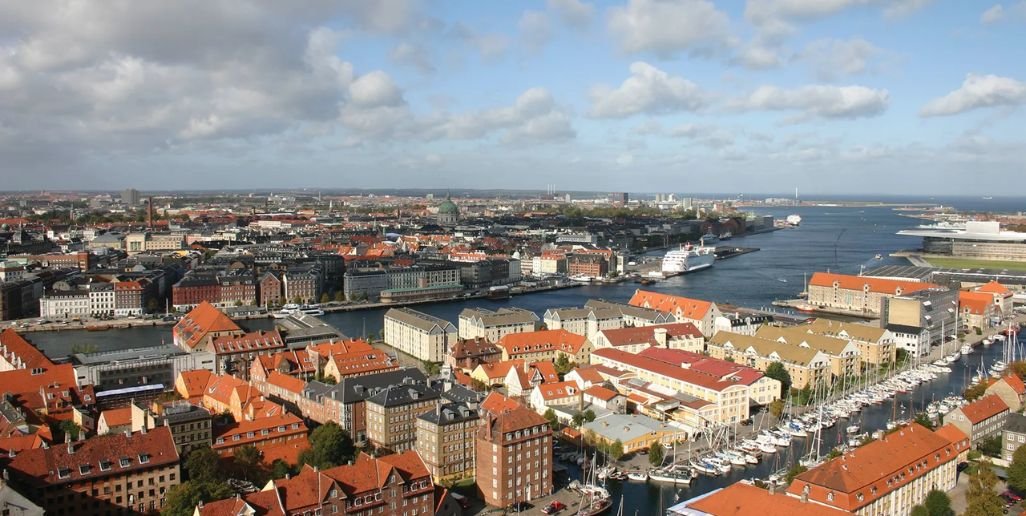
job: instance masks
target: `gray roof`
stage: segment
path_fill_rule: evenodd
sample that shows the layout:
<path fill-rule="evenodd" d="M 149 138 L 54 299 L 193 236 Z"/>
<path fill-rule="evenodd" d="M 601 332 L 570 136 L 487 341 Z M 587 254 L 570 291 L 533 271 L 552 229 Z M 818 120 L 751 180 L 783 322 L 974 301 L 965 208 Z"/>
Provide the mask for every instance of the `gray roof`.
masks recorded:
<path fill-rule="evenodd" d="M 337 386 L 326 386 L 330 389 L 321 389 L 328 393 L 333 390 L 340 392 L 342 402 L 347 404 L 365 400 L 392 385 L 400 385 L 410 382 L 424 384 L 428 380 L 423 372 L 415 368 L 407 368 L 398 370 L 354 377 L 344 378 Z M 308 387 L 316 384 L 319 382 L 309 382 Z"/>
<path fill-rule="evenodd" d="M 394 385 L 391 385 L 368 398 L 365 402 L 387 407 L 394 407 L 422 401 L 438 399 L 440 396 L 439 392 L 421 383 L 416 383 L 412 381 Z"/>
<path fill-rule="evenodd" d="M 471 407 L 464 403 L 446 403 L 440 405 L 433 411 L 426 412 L 418 416 L 418 418 L 436 425 L 443 424 L 451 424 L 480 419 L 480 414 L 477 408 Z"/>
<path fill-rule="evenodd" d="M 540 320 L 535 313 L 531 311 L 518 308 L 501 308 L 494 312 L 486 309 L 476 308 L 467 308 L 460 312 L 460 318 L 477 318 L 481 319 L 483 324 L 487 326 L 522 323 L 531 323 Z"/>
<path fill-rule="evenodd" d="M 453 324 L 446 320 L 407 308 L 393 308 L 387 311 L 384 317 L 397 320 L 428 332 L 437 327 L 444 331 L 456 332 L 456 328 Z"/>
<path fill-rule="evenodd" d="M 1021 434 L 1026 434 L 1026 416 L 1018 413 L 1010 413 L 1007 417 L 1004 430 L 1010 432 Z"/>
<path fill-rule="evenodd" d="M 612 413 L 605 416 L 597 418 L 593 421 L 583 425 L 583 430 L 590 430 L 596 434 L 612 441 L 619 439 L 623 444 L 655 431 L 659 431 L 683 433 L 683 430 L 668 425 L 647 416 L 636 414 L 627 415 Z"/>
<path fill-rule="evenodd" d="M 170 359 L 174 356 L 186 354 L 187 353 L 175 345 L 168 344 L 156 346 L 89 353 L 75 353 L 72 357 L 76 364 L 89 365 L 110 363 L 116 361 L 126 361 L 150 359 Z"/>
<path fill-rule="evenodd" d="M 650 308 L 638 307 L 627 304 L 611 302 L 603 300 L 590 300 L 586 302 L 585 306 L 590 308 L 597 309 L 611 310 L 625 316 L 629 316 L 654 322 L 673 322 L 675 319 L 671 316 Z"/>

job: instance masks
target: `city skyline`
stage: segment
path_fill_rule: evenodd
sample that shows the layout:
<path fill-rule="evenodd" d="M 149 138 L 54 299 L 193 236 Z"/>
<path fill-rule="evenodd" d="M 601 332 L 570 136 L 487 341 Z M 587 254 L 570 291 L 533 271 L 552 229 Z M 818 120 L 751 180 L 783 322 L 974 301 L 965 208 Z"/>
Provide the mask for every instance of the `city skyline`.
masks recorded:
<path fill-rule="evenodd" d="M 805 195 L 904 193 L 927 195 L 996 195 L 1020 177 L 1026 154 L 1021 107 L 1026 101 L 1026 78 L 1016 64 L 1026 18 L 1026 2 L 748 0 L 743 2 L 628 0 L 621 2 L 554 0 L 504 4 L 391 0 L 379 2 L 319 2 L 287 7 L 257 2 L 205 2 L 150 5 L 59 2 L 55 5 L 0 3 L 0 29 L 10 37 L 0 40 L 0 150 L 6 190 L 118 190 L 130 186 L 145 190 L 436 188 L 533 190 L 554 182 L 566 191 L 693 192 L 786 192 L 798 184 Z"/>

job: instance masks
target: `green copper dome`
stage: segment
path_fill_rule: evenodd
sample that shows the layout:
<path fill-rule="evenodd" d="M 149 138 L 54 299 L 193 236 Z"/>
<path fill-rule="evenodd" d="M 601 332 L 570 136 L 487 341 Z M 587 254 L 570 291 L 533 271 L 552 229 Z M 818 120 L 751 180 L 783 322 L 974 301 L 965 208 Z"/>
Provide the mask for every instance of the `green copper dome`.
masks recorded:
<path fill-rule="evenodd" d="M 448 198 L 440 204 L 438 208 L 438 214 L 458 214 L 459 210 L 456 204 Z"/>

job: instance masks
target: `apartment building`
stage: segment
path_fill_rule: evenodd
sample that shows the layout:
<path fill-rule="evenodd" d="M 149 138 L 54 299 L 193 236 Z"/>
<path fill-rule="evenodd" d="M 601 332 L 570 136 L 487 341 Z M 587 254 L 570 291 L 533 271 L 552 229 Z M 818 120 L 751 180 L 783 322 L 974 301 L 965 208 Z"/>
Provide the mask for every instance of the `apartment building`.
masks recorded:
<path fill-rule="evenodd" d="M 368 423 L 366 407 L 366 400 L 372 396 L 384 391 L 391 387 L 397 387 L 414 383 L 421 385 L 426 385 L 427 379 L 423 372 L 415 368 L 407 368 L 399 370 L 345 378 L 330 390 L 339 392 L 330 398 L 332 404 L 338 402 L 340 411 L 338 421 L 341 426 L 348 431 L 355 442 L 360 443 L 366 442 L 368 438 Z M 383 425 L 383 414 L 379 410 L 379 423 Z M 383 433 L 383 429 L 378 431 L 379 435 Z"/>
<path fill-rule="evenodd" d="M 999 435 L 1004 427 L 1009 414 L 1009 406 L 997 395 L 992 393 L 962 407 L 956 408 L 944 416 L 944 421 L 956 427 L 969 437 L 972 447 L 977 448 L 981 442 L 995 435 Z"/>
<path fill-rule="evenodd" d="M 599 331 L 622 328 L 625 326 L 624 319 L 620 311 L 612 307 L 586 307 L 581 308 L 577 307 L 559 308 L 548 309 L 543 315 L 543 320 L 546 328 L 550 330 L 565 330 L 575 334 L 582 335 L 593 341 Z"/>
<path fill-rule="evenodd" d="M 897 346 L 895 337 L 892 332 L 884 328 L 862 324 L 842 322 L 819 318 L 808 324 L 800 327 L 808 332 L 847 340 L 856 343 L 863 364 L 875 366 L 894 363 L 896 359 Z"/>
<path fill-rule="evenodd" d="M 624 326 L 634 327 L 672 323 L 676 322 L 675 316 L 654 309 L 620 303 L 592 299 L 585 303 L 585 308 L 597 310 L 609 310 L 619 315 L 622 320 Z"/>
<path fill-rule="evenodd" d="M 1001 457 L 1010 463 L 1013 459 L 1014 453 L 1026 443 L 1026 416 L 1018 413 L 1010 413 L 1007 418 L 1004 429 L 1002 431 L 1002 446 Z"/>
<path fill-rule="evenodd" d="M 171 432 L 177 451 L 182 458 L 186 457 L 190 451 L 203 447 L 211 447 L 213 442 L 212 429 L 212 416 L 210 412 L 202 407 L 183 401 L 176 401 L 163 403 L 155 402 L 147 406 L 137 402 L 130 404 L 131 416 L 131 432 L 140 432 L 145 428 L 149 430 L 159 427 L 167 427 Z"/>
<path fill-rule="evenodd" d="M 384 342 L 402 352 L 424 361 L 435 362 L 442 362 L 448 351 L 455 343 L 458 333 L 456 326 L 445 320 L 407 308 L 394 308 L 385 313 L 384 320 Z"/>
<path fill-rule="evenodd" d="M 906 296 L 916 292 L 941 287 L 932 283 L 906 280 L 900 280 L 820 272 L 812 274 L 807 287 L 808 301 L 813 307 L 851 312 L 873 316 L 881 316 L 884 298 Z"/>
<path fill-rule="evenodd" d="M 561 330 L 543 330 L 508 334 L 499 339 L 497 343 L 502 352 L 502 360 L 521 359 L 531 361 L 555 361 L 561 356 L 565 356 L 571 362 L 578 364 L 587 364 L 592 348 L 591 344 L 585 336 L 576 334 Z"/>
<path fill-rule="evenodd" d="M 1016 374 L 1012 373 L 992 381 L 985 391 L 985 395 L 994 394 L 1001 398 L 1009 408 L 1009 412 L 1018 412 L 1023 408 L 1026 395 L 1026 384 Z"/>
<path fill-rule="evenodd" d="M 916 423 L 911 423 L 877 440 L 848 452 L 821 465 L 798 475 L 786 491 L 789 495 L 807 503 L 824 507 L 824 514 L 829 513 L 827 508 L 837 509 L 860 515 L 886 515 L 907 516 L 915 505 L 922 503 L 931 489 L 947 491 L 955 487 L 959 453 L 970 446 L 966 440 L 953 441 Z"/>
<path fill-rule="evenodd" d="M 27 496 L 46 509 L 48 514 L 59 516 L 82 515 L 105 515 L 113 512 L 154 513 L 161 511 L 168 490 L 180 483 L 180 462 L 170 430 L 165 426 L 133 433 L 115 433 L 43 448 L 25 450 L 12 457 L 7 467 L 12 482 Z"/>
<path fill-rule="evenodd" d="M 751 368 L 736 364 L 718 363 L 709 363 L 706 370 L 697 369 L 693 366 L 683 367 L 681 362 L 667 358 L 658 359 L 651 355 L 636 355 L 611 348 L 594 350 L 591 363 L 634 374 L 637 379 L 657 385 L 672 392 L 680 393 L 711 404 L 712 408 L 710 423 L 732 423 L 747 419 L 750 415 L 750 402 L 757 399 L 770 400 L 780 398 L 780 383 Z"/>
<path fill-rule="evenodd" d="M 552 469 L 552 431 L 544 418 L 515 400 L 493 392 L 482 403 L 482 423 L 478 426 L 475 449 L 475 473 L 477 489 L 480 497 L 490 506 L 504 508 L 520 502 L 547 496 L 553 492 Z"/>
<path fill-rule="evenodd" d="M 708 341 L 706 348 L 710 357 L 728 360 L 764 371 L 774 362 L 780 362 L 788 372 L 792 383 L 792 388 L 799 389 L 826 385 L 831 381 L 830 357 L 821 351 L 792 345 L 751 336 L 719 332 Z"/>
<path fill-rule="evenodd" d="M 829 370 L 834 379 L 840 379 L 846 377 L 860 377 L 863 369 L 860 349 L 855 343 L 848 340 L 808 332 L 800 327 L 785 327 L 765 325 L 755 332 L 755 337 L 778 342 L 821 352 L 829 357 L 830 365 Z"/>
<path fill-rule="evenodd" d="M 438 484 L 466 479 L 474 477 L 474 450 L 476 434 L 480 419 L 480 413 L 476 402 L 448 402 L 437 404 L 434 410 L 422 413 L 416 418 L 416 435 L 415 448 L 431 473 L 434 483 Z"/>
<path fill-rule="evenodd" d="M 279 408 L 274 414 L 240 421 L 214 429 L 212 449 L 222 457 L 230 457 L 243 446 L 252 446 L 264 452 L 265 457 L 275 456 L 288 457 L 287 462 L 294 464 L 300 450 L 308 446 L 308 429 L 300 418 Z"/>
<path fill-rule="evenodd" d="M 497 342 L 507 334 L 536 331 L 539 320 L 538 316 L 533 312 L 517 308 L 501 308 L 496 311 L 478 308 L 466 308 L 459 314 L 459 338 L 466 339 L 484 338 L 492 342 Z"/>
<path fill-rule="evenodd" d="M 502 360 L 502 350 L 493 343 L 484 338 L 458 339 L 452 346 L 446 356 L 445 363 L 453 368 L 460 369 L 468 373 L 474 371 L 479 365 L 498 362 Z"/>
<path fill-rule="evenodd" d="M 707 337 L 713 335 L 716 331 L 715 321 L 722 315 L 719 309 L 714 302 L 671 295 L 638 289 L 628 303 L 633 306 L 652 309 L 672 315 L 679 322 L 689 322 L 693 324 Z"/>
<path fill-rule="evenodd" d="M 704 337 L 700 330 L 691 323 L 673 323 L 666 324 L 603 330 L 597 333 L 593 342 L 596 349 L 601 348 L 613 348 L 632 353 L 638 353 L 651 347 L 674 349 L 696 352 L 702 352 L 704 348 Z"/>
<path fill-rule="evenodd" d="M 417 438 L 417 417 L 423 413 L 432 411 L 439 402 L 440 393 L 424 384 L 412 382 L 387 387 L 365 401 L 367 424 L 367 438 L 374 446 L 400 452 L 413 449 Z"/>

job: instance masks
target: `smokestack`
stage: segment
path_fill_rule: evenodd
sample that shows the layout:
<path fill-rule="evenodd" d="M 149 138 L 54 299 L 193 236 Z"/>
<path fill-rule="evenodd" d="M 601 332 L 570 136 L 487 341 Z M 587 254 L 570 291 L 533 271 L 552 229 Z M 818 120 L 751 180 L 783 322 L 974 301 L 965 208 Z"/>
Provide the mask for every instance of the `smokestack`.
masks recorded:
<path fill-rule="evenodd" d="M 147 222 L 149 229 L 153 230 L 153 218 L 154 212 L 153 201 L 153 197 L 149 195 L 147 202 Z"/>

